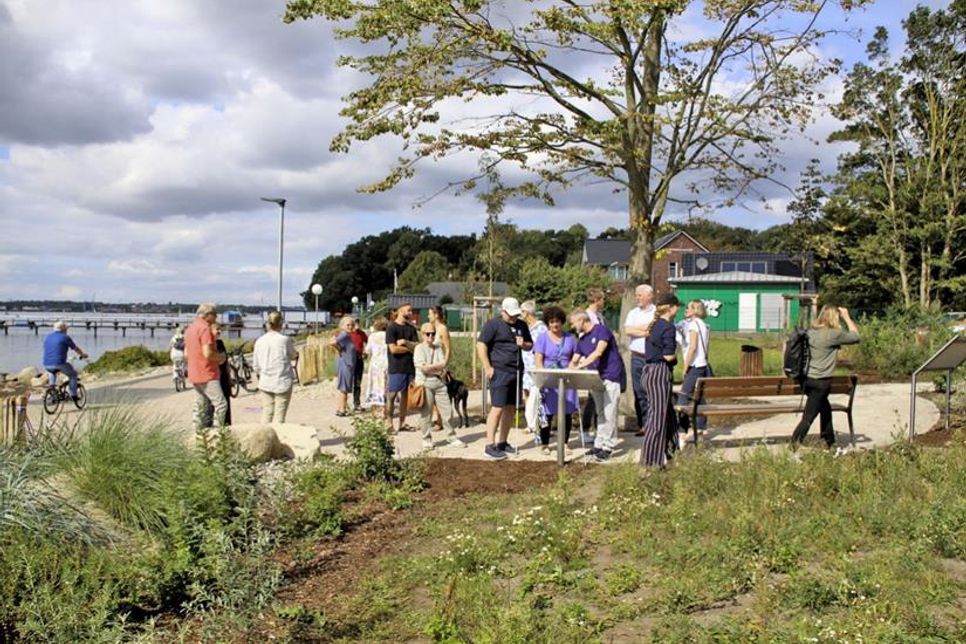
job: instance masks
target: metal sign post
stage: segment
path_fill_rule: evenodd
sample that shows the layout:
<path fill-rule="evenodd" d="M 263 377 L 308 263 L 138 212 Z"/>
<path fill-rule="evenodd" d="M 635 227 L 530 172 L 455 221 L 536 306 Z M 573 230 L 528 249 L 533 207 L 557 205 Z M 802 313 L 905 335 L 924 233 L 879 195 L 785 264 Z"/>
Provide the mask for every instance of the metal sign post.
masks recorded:
<path fill-rule="evenodd" d="M 945 427 L 948 431 L 950 424 L 950 413 L 952 378 L 952 372 L 966 361 L 966 336 L 960 335 L 953 338 L 942 347 L 912 374 L 910 411 L 909 430 L 910 441 L 915 435 L 916 399 L 916 389 L 919 374 L 924 371 L 946 371 L 946 400 Z"/>
<path fill-rule="evenodd" d="M 603 388 L 603 383 L 597 371 L 574 369 L 534 369 L 531 373 L 535 386 L 542 388 L 557 388 L 557 461 L 559 466 L 563 466 L 565 462 L 566 407 L 565 389 L 587 390 Z"/>

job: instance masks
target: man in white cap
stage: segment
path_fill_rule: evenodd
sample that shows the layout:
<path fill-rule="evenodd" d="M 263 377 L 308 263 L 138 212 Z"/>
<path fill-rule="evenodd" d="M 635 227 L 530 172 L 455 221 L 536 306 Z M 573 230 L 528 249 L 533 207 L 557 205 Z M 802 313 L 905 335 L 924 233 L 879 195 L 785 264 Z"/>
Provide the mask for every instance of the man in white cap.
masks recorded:
<path fill-rule="evenodd" d="M 67 333 L 68 327 L 67 323 L 61 319 L 53 324 L 54 331 L 45 337 L 43 348 L 43 366 L 49 373 L 49 382 L 51 386 L 55 385 L 57 372 L 63 373 L 69 380 L 69 391 L 72 399 L 77 402 L 78 375 L 76 371 L 67 359 L 68 350 L 72 350 L 83 359 L 87 358 L 88 354 L 78 347 Z"/>
<path fill-rule="evenodd" d="M 517 403 L 518 383 L 523 367 L 520 351 L 532 349 L 533 343 L 527 324 L 520 320 L 521 308 L 517 298 L 507 297 L 502 302 L 500 316 L 487 322 L 480 333 L 477 342 L 477 351 L 489 382 L 491 407 L 486 420 L 487 443 L 484 452 L 486 457 L 495 460 L 501 460 L 516 451 L 508 442 L 510 421 Z"/>

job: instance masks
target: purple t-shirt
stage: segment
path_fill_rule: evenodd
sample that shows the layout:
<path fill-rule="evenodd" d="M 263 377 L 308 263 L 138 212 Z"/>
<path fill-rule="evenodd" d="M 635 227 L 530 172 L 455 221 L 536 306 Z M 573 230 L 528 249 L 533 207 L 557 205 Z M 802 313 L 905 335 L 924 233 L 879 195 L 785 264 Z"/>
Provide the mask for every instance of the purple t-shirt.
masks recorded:
<path fill-rule="evenodd" d="M 605 325 L 597 324 L 578 340 L 576 353 L 582 356 L 587 356 L 594 352 L 599 342 L 604 341 L 608 343 L 602 357 L 588 367 L 596 368 L 602 379 L 614 382 L 624 382 L 624 371 L 623 362 L 618 351 L 616 339 L 612 332 Z"/>

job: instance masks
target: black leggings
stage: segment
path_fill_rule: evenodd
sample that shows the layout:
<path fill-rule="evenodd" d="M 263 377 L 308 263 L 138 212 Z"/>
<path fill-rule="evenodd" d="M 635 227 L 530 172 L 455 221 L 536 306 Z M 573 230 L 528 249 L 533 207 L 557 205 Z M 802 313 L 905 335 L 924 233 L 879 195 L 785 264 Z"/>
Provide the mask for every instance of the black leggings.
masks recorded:
<path fill-rule="evenodd" d="M 835 434 L 832 425 L 832 413 L 829 398 L 831 386 L 831 378 L 812 379 L 810 378 L 805 381 L 803 389 L 807 398 L 802 418 L 800 422 L 793 432 L 792 443 L 802 443 L 811 425 L 818 415 L 820 421 L 820 435 L 830 447 L 835 445 Z"/>
<path fill-rule="evenodd" d="M 549 445 L 551 429 L 556 427 L 556 416 L 547 416 L 547 425 L 540 428 L 540 437 L 542 445 Z M 565 414 L 565 442 L 569 441 L 573 423 L 573 414 Z"/>

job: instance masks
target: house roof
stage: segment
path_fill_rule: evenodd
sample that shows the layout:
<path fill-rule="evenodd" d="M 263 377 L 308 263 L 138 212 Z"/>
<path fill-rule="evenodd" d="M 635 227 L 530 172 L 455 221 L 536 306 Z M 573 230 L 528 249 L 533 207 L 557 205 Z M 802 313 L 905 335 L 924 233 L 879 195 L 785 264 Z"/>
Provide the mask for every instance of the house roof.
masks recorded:
<path fill-rule="evenodd" d="M 737 271 L 728 271 L 730 272 L 711 273 L 671 278 L 667 281 L 673 284 L 694 283 L 778 283 L 799 284 L 803 281 L 800 277 Z"/>
<path fill-rule="evenodd" d="M 464 303 L 468 292 L 474 295 L 482 295 L 488 293 L 490 285 L 486 282 L 471 282 L 442 281 L 438 282 L 430 282 L 425 289 L 438 300 L 447 295 L 453 303 Z M 493 295 L 498 296 L 507 296 L 510 292 L 510 286 L 504 282 L 493 282 Z"/>
<path fill-rule="evenodd" d="M 631 241 L 622 239 L 587 239 L 584 244 L 583 260 L 586 265 L 609 266 L 613 264 L 625 265 L 629 263 L 631 252 Z"/>
<path fill-rule="evenodd" d="M 609 266 L 613 264 L 625 265 L 629 264 L 632 247 L 631 241 L 623 239 L 589 239 L 585 241 L 583 260 L 585 264 L 603 266 Z M 706 247 L 685 231 L 677 230 L 660 237 L 654 241 L 654 250 L 659 251 L 679 236 L 686 236 L 704 252 L 709 252 Z"/>
<path fill-rule="evenodd" d="M 407 303 L 411 304 L 414 309 L 426 309 L 437 304 L 439 299 L 436 295 L 418 294 L 397 294 L 390 294 L 387 299 L 387 303 L 389 308 L 393 309 L 397 308 L 401 305 Z"/>

